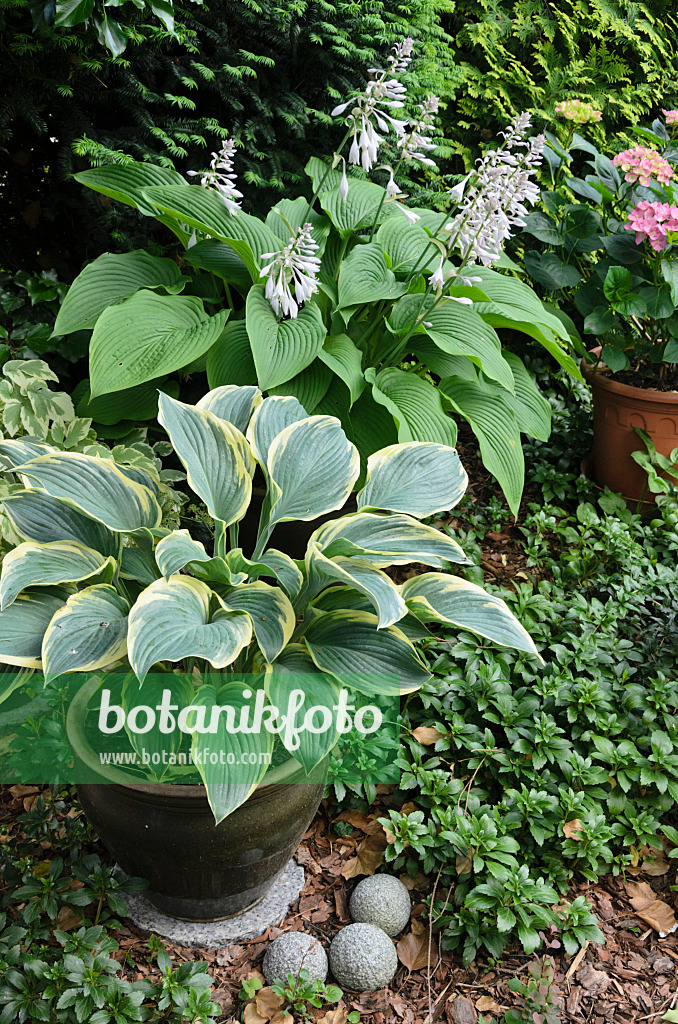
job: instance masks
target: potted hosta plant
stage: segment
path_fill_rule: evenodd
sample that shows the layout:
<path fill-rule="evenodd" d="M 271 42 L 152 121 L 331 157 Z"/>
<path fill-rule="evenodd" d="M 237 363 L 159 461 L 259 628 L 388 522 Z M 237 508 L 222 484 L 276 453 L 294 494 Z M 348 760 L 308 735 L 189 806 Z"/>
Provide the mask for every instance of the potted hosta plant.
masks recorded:
<path fill-rule="evenodd" d="M 261 897 L 289 858 L 319 804 L 324 778 L 322 767 L 343 728 L 337 717 L 319 728 L 277 730 L 277 749 L 284 759 L 271 762 L 274 733 L 241 724 L 253 705 L 273 720 L 295 699 L 300 716 L 319 706 L 336 710 L 348 694 L 360 698 L 394 697 L 413 691 L 430 677 L 418 645 L 430 622 L 450 622 L 496 642 L 536 654 L 529 636 L 500 599 L 448 571 L 468 561 L 455 540 L 419 520 L 456 505 L 468 482 L 455 449 L 432 441 L 397 444 L 371 454 L 354 513 L 321 524 L 312 535 L 304 560 L 296 561 L 272 546 L 278 524 L 291 520 L 311 521 L 342 507 L 360 475 L 359 453 L 334 416 L 308 414 L 294 397 L 263 397 L 257 386 L 221 386 L 190 406 L 161 393 L 159 418 L 200 502 L 199 519 L 214 524 L 210 551 L 188 531 L 163 528 L 157 477 L 148 469 L 121 466 L 104 457 L 64 451 L 32 438 L 0 441 L 0 460 L 25 486 L 4 499 L 4 507 L 23 542 L 4 556 L 0 578 L 0 662 L 44 672 L 45 680 L 80 672 L 85 679 L 71 706 L 67 723 L 77 759 L 83 806 L 124 869 L 150 880 L 150 899 L 163 910 L 182 918 L 209 919 L 240 911 Z M 238 530 L 249 504 L 257 465 L 267 483 L 255 551 L 247 559 L 238 544 Z M 416 562 L 433 568 L 397 585 L 384 569 Z M 113 746 L 102 760 L 102 743 L 125 735 L 131 760 Z M 179 732 L 162 726 L 163 713 L 176 715 Z M 168 760 L 153 756 L 172 743 Z"/>
<path fill-rule="evenodd" d="M 570 296 L 583 322 L 583 335 L 593 335 L 598 343 L 582 363 L 582 371 L 592 388 L 594 407 L 594 470 L 596 481 L 634 500 L 649 496 L 646 473 L 632 454 L 645 448 L 636 428 L 648 433 L 661 455 L 668 456 L 678 443 L 678 205 L 674 191 L 675 171 L 667 157 L 676 158 L 666 126 L 659 120 L 641 134 L 644 144 L 625 150 L 610 160 L 576 132 L 566 150 L 550 135 L 549 164 L 553 174 L 555 191 L 543 194 L 547 212 L 534 211 L 527 219 L 524 232 L 544 243 L 543 251 L 529 250 L 525 262 L 529 273 L 548 291 L 560 290 Z M 574 154 L 578 151 L 587 155 L 589 172 L 582 177 L 567 174 Z"/>
<path fill-rule="evenodd" d="M 144 163 L 104 166 L 76 175 L 87 186 L 159 220 L 179 241 L 174 261 L 139 252 L 104 255 L 85 268 L 69 289 L 54 331 L 59 334 L 91 329 L 89 393 L 82 396 L 82 415 L 97 415 L 97 403 L 106 395 L 108 412 L 119 394 L 119 417 L 124 418 L 131 391 L 149 382 L 206 371 L 209 386 L 257 384 L 265 393 L 295 396 L 308 412 L 337 415 L 360 452 L 364 468 L 368 455 L 390 444 L 414 440 L 455 445 L 459 414 L 476 432 L 485 465 L 497 478 L 516 513 L 525 477 L 520 431 L 545 440 L 550 430 L 550 409 L 518 355 L 503 348 L 497 330 L 508 328 L 538 340 L 561 365 L 580 376 L 569 353 L 570 337 L 561 320 L 517 277 L 492 267 L 518 269 L 502 256 L 502 246 L 539 194 L 532 178 L 541 158 L 542 137 L 529 138 L 529 117 L 521 114 L 507 129 L 500 147 L 487 153 L 473 173 L 443 197 L 446 211 L 408 207 L 396 181 L 402 165 L 431 165 L 432 128 L 438 102 L 433 96 L 411 116 L 400 116 L 408 98 L 399 77 L 410 60 L 411 40 L 406 40 L 360 95 L 339 105 L 333 113 L 347 124 L 344 137 L 332 159 L 311 158 L 307 166 L 311 196 L 278 202 L 263 220 L 243 212 L 236 183 L 236 144 L 228 138 L 195 185 L 173 170 Z M 393 167 L 377 165 L 379 146 L 390 131 L 400 157 Z M 385 186 L 366 179 L 373 170 L 384 174 Z"/>

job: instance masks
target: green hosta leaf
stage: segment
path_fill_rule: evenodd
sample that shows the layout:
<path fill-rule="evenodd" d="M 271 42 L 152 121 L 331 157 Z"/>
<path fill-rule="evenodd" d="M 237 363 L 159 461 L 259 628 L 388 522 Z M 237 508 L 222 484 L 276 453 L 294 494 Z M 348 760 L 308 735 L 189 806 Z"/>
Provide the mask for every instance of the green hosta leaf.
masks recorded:
<path fill-rule="evenodd" d="M 256 639 L 263 654 L 267 661 L 272 662 L 290 641 L 296 625 L 296 615 L 290 602 L 282 589 L 257 581 L 228 589 L 221 589 L 219 595 L 226 609 L 246 611 L 251 617 Z"/>
<path fill-rule="evenodd" d="M 481 368 L 485 375 L 501 384 L 506 390 L 513 392 L 514 382 L 510 367 L 502 355 L 500 340 L 493 328 L 471 309 L 450 300 L 437 308 L 427 311 L 425 317 L 427 334 L 443 351 L 451 355 L 464 355 Z"/>
<path fill-rule="evenodd" d="M 207 796 L 217 824 L 221 822 L 250 796 L 266 772 L 273 747 L 273 738 L 266 728 L 254 733 L 234 733 L 228 731 L 228 721 L 225 713 L 218 715 L 216 732 L 200 733 L 196 731 L 192 735 L 192 754 L 207 791 Z M 207 721 L 213 706 L 232 707 L 235 723 L 239 721 L 242 707 L 251 705 L 251 697 L 245 697 L 245 691 L 250 692 L 245 684 L 234 682 L 216 692 L 212 686 L 203 686 L 198 692 L 198 700 L 207 707 Z M 214 764 L 211 758 L 204 756 L 208 750 L 225 752 L 233 755 L 233 764 L 222 764 L 219 757 Z M 253 765 L 250 755 L 259 754 Z"/>
<path fill-rule="evenodd" d="M 302 638 L 316 666 L 332 676 L 343 685 L 369 695 L 393 695 L 412 692 L 420 687 L 431 677 L 417 657 L 415 649 L 400 630 L 393 626 L 377 629 L 377 616 L 363 612 L 337 611 L 320 615 L 311 622 Z"/>
<path fill-rule="evenodd" d="M 440 382 L 440 389 L 469 423 L 479 440 L 483 464 L 498 480 L 514 515 L 518 514 L 524 483 L 524 460 L 519 429 L 516 417 L 498 389 L 491 390 L 487 387 L 457 378 L 448 378 Z"/>
<path fill-rule="evenodd" d="M 209 412 L 181 403 L 162 394 L 160 401 L 159 421 L 169 435 L 176 452 L 186 469 L 188 483 L 205 503 L 211 516 L 227 524 L 235 522 L 243 517 L 250 503 L 252 491 L 251 471 L 254 467 L 245 438 L 233 425 Z"/>
<path fill-rule="evenodd" d="M 129 660 L 140 682 L 154 664 L 164 661 L 176 662 L 188 657 L 199 657 L 207 660 L 216 668 L 223 668 L 232 663 L 243 648 L 251 642 L 252 626 L 250 616 L 241 612 L 229 612 L 221 608 L 210 618 L 210 605 L 211 591 L 204 583 L 186 576 L 174 576 L 167 580 L 159 580 L 144 590 L 130 612 L 128 644 Z"/>
<path fill-rule="evenodd" d="M 102 524 L 90 518 L 64 502 L 42 491 L 28 490 L 13 493 L 2 500 L 4 508 L 18 533 L 27 540 L 43 544 L 55 541 L 72 541 L 93 549 L 105 556 L 118 554 L 119 538 Z"/>
<path fill-rule="evenodd" d="M 339 585 L 327 588 L 311 601 L 311 607 L 326 612 L 347 609 L 358 611 L 373 612 L 373 603 L 366 595 L 346 586 Z M 433 635 L 429 629 L 409 612 L 398 621 L 397 628 L 402 631 L 411 642 L 417 642 L 423 639 L 430 639 Z"/>
<path fill-rule="evenodd" d="M 532 437 L 542 441 L 548 440 L 551 430 L 551 405 L 540 392 L 533 378 L 520 358 L 513 353 L 507 352 L 505 357 L 513 372 L 515 384 L 515 397 L 509 394 L 502 396 L 509 406 L 514 411 L 520 430 Z"/>
<path fill-rule="evenodd" d="M 326 513 L 343 507 L 360 473 L 359 455 L 355 446 L 348 441 L 337 419 L 326 416 L 314 416 L 291 424 L 274 438 L 268 451 L 267 462 L 271 507 L 270 524 L 291 520 L 311 520 Z"/>
<path fill-rule="evenodd" d="M 498 644 L 537 655 L 537 650 L 527 631 L 523 628 L 502 599 L 487 593 L 480 587 L 455 576 L 438 573 L 426 573 L 407 580 L 401 587 L 401 593 L 409 609 L 423 622 L 433 621 L 453 624 L 476 633 Z"/>
<path fill-rule="evenodd" d="M 224 559 L 211 557 L 201 543 L 192 538 L 187 530 L 177 530 L 162 538 L 155 547 L 155 559 L 162 574 L 166 579 L 188 566 L 195 575 L 230 585 L 236 585 L 246 580 L 246 574 L 232 571 Z"/>
<path fill-rule="evenodd" d="M 317 358 L 314 362 L 298 374 L 283 384 L 268 389 L 269 396 L 291 396 L 297 399 L 308 415 L 313 413 L 325 398 L 333 379 L 332 371 L 322 362 Z"/>
<path fill-rule="evenodd" d="M 368 460 L 366 484 L 357 496 L 358 510 L 379 509 L 405 513 L 421 519 L 452 508 L 462 499 L 468 484 L 468 478 L 455 449 L 442 445 L 420 442 L 389 446 L 371 455 Z"/>
<path fill-rule="evenodd" d="M 143 527 L 152 529 L 160 525 L 161 509 L 149 488 L 130 478 L 112 461 L 82 454 L 69 452 L 46 455 L 32 460 L 22 467 L 21 473 L 36 483 L 52 497 L 63 500 L 116 532 L 130 532 Z"/>
<path fill-rule="evenodd" d="M 208 352 L 206 368 L 209 386 L 213 389 L 222 385 L 252 385 L 258 382 L 245 321 L 228 322 L 222 333 Z"/>
<path fill-rule="evenodd" d="M 32 676 L 34 670 L 29 668 L 25 668 L 21 671 L 14 671 L 10 668 L 0 663 L 0 705 L 6 700 L 19 688 L 26 684 Z"/>
<path fill-rule="evenodd" d="M 54 335 L 63 335 L 79 330 L 92 330 L 100 314 L 108 307 L 142 289 L 164 288 L 168 291 L 179 292 L 187 281 L 173 260 L 155 257 L 142 250 L 119 255 L 106 253 L 86 266 L 70 287 L 60 309 L 54 329 Z"/>
<path fill-rule="evenodd" d="M 326 335 L 326 331 L 319 308 L 312 303 L 305 305 L 296 318 L 280 321 L 264 294 L 263 284 L 252 288 L 248 293 L 246 305 L 246 322 L 259 385 L 264 391 L 288 381 L 312 363 L 322 348 Z"/>
<path fill-rule="evenodd" d="M 245 557 L 239 547 L 228 552 L 226 560 L 233 574 L 253 577 L 264 575 L 276 578 L 291 600 L 295 599 L 301 590 L 304 578 L 295 561 L 288 555 L 276 549 L 267 549 L 259 559 L 255 562 Z M 241 582 L 234 579 L 234 583 Z"/>
<path fill-rule="evenodd" d="M 285 428 L 293 423 L 307 419 L 307 412 L 296 398 L 284 396 L 275 396 L 266 399 L 257 407 L 252 415 L 246 436 L 251 448 L 253 456 L 262 467 L 266 467 L 269 450 L 273 441 Z"/>
<path fill-rule="evenodd" d="M 124 579 L 134 580 L 138 584 L 148 585 L 159 579 L 160 575 L 151 553 L 136 546 L 127 546 L 122 549 L 120 565 L 120 576 Z"/>
<path fill-rule="evenodd" d="M 219 418 L 227 421 L 237 428 L 244 436 L 251 417 L 254 411 L 262 401 L 262 395 L 260 390 L 256 385 L 240 386 L 230 384 L 215 388 L 209 392 L 197 403 L 196 408 L 211 412 Z"/>
<path fill-rule="evenodd" d="M 427 270 L 435 269 L 440 259 L 440 251 L 419 223 L 409 224 L 404 216 L 393 216 L 384 222 L 379 229 L 376 236 L 377 241 L 391 259 L 391 268 L 397 276 L 398 273 L 409 275 L 416 269 L 421 273 Z"/>
<path fill-rule="evenodd" d="M 215 239 L 210 238 L 199 241 L 185 251 L 184 260 L 192 266 L 198 269 L 204 269 L 243 290 L 247 290 L 252 282 L 252 276 L 246 265 L 239 255 L 226 243 Z"/>
<path fill-rule="evenodd" d="M 90 344 L 90 385 L 92 397 L 131 387 L 181 368 L 205 353 L 218 338 L 223 330 L 229 311 L 224 309 L 211 317 L 205 312 L 202 301 L 194 296 L 161 296 L 150 290 L 141 290 L 130 298 L 105 310 L 98 319 Z"/>
<path fill-rule="evenodd" d="M 263 254 L 279 250 L 281 246 L 278 237 L 259 219 L 241 211 L 234 215 L 230 214 L 220 195 L 216 191 L 204 188 L 199 185 L 184 185 L 180 188 L 172 187 L 155 187 L 147 189 L 144 197 L 159 209 L 185 223 L 229 244 L 246 266 L 254 283 L 261 279 L 259 274 Z"/>
<path fill-rule="evenodd" d="M 96 671 L 125 657 L 127 650 L 127 620 L 129 605 L 112 586 L 99 583 L 70 596 L 64 605 L 57 610 L 46 631 L 42 643 L 42 658 L 46 681 L 63 673 L 74 671 Z"/>
<path fill-rule="evenodd" d="M 318 191 L 322 184 L 325 189 L 331 189 L 339 185 L 342 175 L 340 170 L 331 167 L 331 165 L 316 157 L 311 157 L 306 164 L 304 169 L 306 173 L 312 180 L 313 187 L 314 191 Z"/>
<path fill-rule="evenodd" d="M 373 394 L 373 389 L 370 387 L 365 389 L 350 411 L 350 425 L 352 429 L 352 439 L 357 446 L 364 465 L 368 458 L 375 450 L 386 447 L 398 441 L 398 431 L 393 416 L 387 408 L 376 401 Z"/>
<path fill-rule="evenodd" d="M 58 451 L 55 447 L 44 442 L 16 439 L 18 440 L 7 440 L 0 442 L 0 458 L 4 464 L 4 468 L 13 468 L 21 466 L 27 462 L 42 455 L 47 455 Z"/>
<path fill-rule="evenodd" d="M 365 382 L 362 370 L 362 353 L 347 335 L 342 334 L 328 337 L 319 353 L 319 359 L 335 373 L 345 384 L 349 391 L 351 405 L 358 399 L 365 386 Z"/>
<path fill-rule="evenodd" d="M 321 205 L 334 225 L 344 236 L 360 228 L 371 226 L 374 222 L 385 191 L 382 187 L 370 182 L 350 178 L 348 184 L 348 194 L 345 200 L 341 198 L 338 185 L 321 194 Z M 382 217 L 386 212 L 382 206 Z"/>
<path fill-rule="evenodd" d="M 43 637 L 54 615 L 64 604 L 69 595 L 67 589 L 55 588 L 37 588 L 26 594 L 20 595 L 14 603 L 0 613 L 0 663 L 37 669 L 41 667 L 41 653 Z"/>
<path fill-rule="evenodd" d="M 280 738 L 287 750 L 301 763 L 308 774 L 325 758 L 337 741 L 336 717 L 331 711 L 339 703 L 340 687 L 332 677 L 318 670 L 305 648 L 298 644 L 292 644 L 285 648 L 267 675 L 266 687 L 270 703 L 279 709 L 280 716 L 286 714 L 290 697 L 295 690 L 301 690 L 305 698 L 297 713 L 299 723 L 313 707 L 328 708 L 332 718 L 332 726 L 325 731 L 314 733 L 304 728 L 296 737 L 298 748 L 284 731 Z M 313 722 L 317 726 L 323 724 L 316 711 Z"/>
<path fill-rule="evenodd" d="M 365 378 L 373 385 L 372 390 L 375 401 L 385 406 L 392 415 L 397 425 L 399 442 L 422 441 L 437 443 L 451 447 L 455 446 L 457 434 L 456 424 L 443 410 L 439 392 L 433 385 L 414 374 L 392 367 L 388 367 L 378 372 L 371 368 L 365 371 Z"/>
<path fill-rule="evenodd" d="M 419 562 L 436 567 L 445 567 L 448 563 L 471 564 L 457 542 L 439 531 L 402 514 L 384 515 L 362 512 L 328 522 L 317 529 L 311 538 L 327 556 L 333 558 L 339 555 L 363 557 L 377 567 L 385 567 Z"/>
<path fill-rule="evenodd" d="M 138 162 L 125 165 L 109 165 L 84 171 L 74 175 L 75 180 L 106 196 L 138 209 L 147 216 L 156 216 L 156 210 L 144 196 L 144 189 L 151 186 L 169 185 L 190 188 L 183 176 L 173 169 L 146 162 Z"/>
<path fill-rule="evenodd" d="M 169 381 L 163 382 L 161 378 L 137 386 L 101 396 L 91 401 L 89 386 L 89 382 L 86 378 L 74 393 L 78 395 L 76 412 L 79 417 L 86 417 L 104 425 L 115 425 L 124 420 L 148 420 L 157 418 L 158 406 L 158 392 L 162 391 L 176 398 L 179 392 L 179 385 L 177 381 Z"/>
<path fill-rule="evenodd" d="M 0 608 L 4 609 L 10 605 L 25 587 L 38 586 L 82 581 L 101 572 L 112 579 L 116 564 L 113 558 L 106 558 L 98 552 L 74 541 L 57 541 L 45 544 L 27 542 L 19 545 L 4 556 L 0 581 Z"/>
<path fill-rule="evenodd" d="M 537 320 L 536 314 L 505 304 L 490 302 L 476 305 L 476 309 L 485 321 L 495 327 L 518 331 L 537 340 L 566 371 L 577 379 L 583 381 L 581 374 L 574 360 L 563 348 L 563 343 L 557 339 L 564 331 L 562 323 L 555 334 L 551 326 L 544 324 L 543 320 L 551 315 L 546 313 Z M 559 320 L 554 315 L 553 321 Z"/>
<path fill-rule="evenodd" d="M 130 745 L 142 759 L 145 753 L 148 758 L 147 764 L 150 771 L 157 780 L 162 779 L 169 767 L 167 756 L 179 750 L 183 737 L 179 729 L 175 729 L 169 733 L 160 732 L 158 717 L 153 726 L 142 734 L 132 731 L 126 721 L 125 729 Z M 143 682 L 143 702 L 149 707 L 159 707 L 166 689 L 170 692 L 170 703 L 181 709 L 191 705 L 194 691 L 190 676 L 171 673 L 161 673 L 153 675 Z M 133 674 L 129 673 L 122 687 L 121 704 L 127 713 L 140 703 L 139 684 Z M 153 763 L 153 754 L 159 754 L 158 764 Z"/>
<path fill-rule="evenodd" d="M 408 286 L 406 282 L 399 282 L 392 271 L 388 268 L 382 248 L 376 243 L 369 243 L 364 245 L 356 246 L 341 264 L 338 281 L 339 306 L 342 308 L 383 299 L 396 299 L 406 291 Z"/>
<path fill-rule="evenodd" d="M 266 225 L 280 240 L 284 246 L 288 244 L 290 237 L 290 228 L 295 231 L 306 223 L 310 223 L 312 227 L 311 234 L 314 240 L 320 247 L 317 255 L 321 255 L 326 240 L 331 228 L 328 218 L 320 215 L 313 210 L 309 211 L 307 199 L 301 196 L 294 200 L 282 199 L 269 211 L 266 220 Z"/>
<path fill-rule="evenodd" d="M 326 557 L 317 544 L 310 543 L 307 550 L 306 563 L 311 593 L 316 592 L 329 582 L 339 581 L 348 585 L 368 597 L 378 617 L 378 628 L 381 629 L 394 624 L 406 614 L 407 610 L 395 586 L 386 574 L 382 572 L 367 561 L 361 559 L 338 556 L 331 558 Z"/>

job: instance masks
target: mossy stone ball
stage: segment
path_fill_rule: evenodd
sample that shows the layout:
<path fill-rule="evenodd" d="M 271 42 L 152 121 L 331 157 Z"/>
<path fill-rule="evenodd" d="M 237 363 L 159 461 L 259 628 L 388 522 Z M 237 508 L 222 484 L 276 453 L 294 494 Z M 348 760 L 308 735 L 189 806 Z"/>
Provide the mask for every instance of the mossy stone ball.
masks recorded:
<path fill-rule="evenodd" d="M 339 986 L 356 992 L 375 991 L 382 988 L 391 982 L 398 966 L 397 953 L 392 941 L 381 928 L 371 924 L 355 923 L 345 927 L 337 933 L 330 946 L 329 959 L 332 973 Z"/>
<path fill-rule="evenodd" d="M 411 908 L 410 894 L 404 884 L 394 876 L 386 874 L 376 874 L 360 881 L 351 896 L 349 906 L 351 916 L 354 922 L 376 925 L 390 936 L 395 936 L 403 930 L 409 921 Z"/>
<path fill-rule="evenodd" d="M 286 982 L 288 973 L 297 975 L 302 968 L 308 971 L 311 981 L 319 980 L 325 982 L 328 970 L 328 960 L 324 948 L 318 940 L 302 931 L 285 932 L 272 941 L 265 953 L 263 964 L 263 972 L 269 986 L 278 979 Z"/>

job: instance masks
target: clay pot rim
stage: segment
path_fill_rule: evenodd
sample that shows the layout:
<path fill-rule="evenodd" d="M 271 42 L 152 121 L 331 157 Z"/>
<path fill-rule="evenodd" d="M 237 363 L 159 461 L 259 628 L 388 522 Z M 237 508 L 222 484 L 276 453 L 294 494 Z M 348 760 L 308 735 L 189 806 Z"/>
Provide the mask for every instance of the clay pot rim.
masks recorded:
<path fill-rule="evenodd" d="M 94 676 L 82 685 L 71 702 L 66 719 L 66 729 L 69 742 L 80 759 L 90 771 L 100 776 L 102 782 L 83 784 L 108 785 L 133 791 L 141 795 L 170 799 L 191 799 L 207 801 L 207 791 L 203 784 L 149 783 L 131 783 L 126 775 L 113 766 L 102 768 L 99 758 L 86 738 L 83 730 L 76 717 L 86 706 L 89 700 L 101 683 L 100 676 Z M 267 770 L 264 782 L 259 783 L 248 798 L 248 802 L 260 796 L 264 796 L 279 784 L 288 784 L 293 781 L 301 781 L 307 777 L 300 762 L 291 756 L 281 764 Z M 299 780 L 294 779 L 296 775 L 300 776 Z"/>
<path fill-rule="evenodd" d="M 659 404 L 678 405 L 678 390 L 663 391 L 653 388 L 644 389 L 612 380 L 606 375 L 610 369 L 602 362 L 596 367 L 582 358 L 580 366 L 584 377 L 590 385 L 612 393 L 638 401 L 644 401 L 650 404 Z M 600 354 L 601 346 L 590 351 L 593 356 Z"/>

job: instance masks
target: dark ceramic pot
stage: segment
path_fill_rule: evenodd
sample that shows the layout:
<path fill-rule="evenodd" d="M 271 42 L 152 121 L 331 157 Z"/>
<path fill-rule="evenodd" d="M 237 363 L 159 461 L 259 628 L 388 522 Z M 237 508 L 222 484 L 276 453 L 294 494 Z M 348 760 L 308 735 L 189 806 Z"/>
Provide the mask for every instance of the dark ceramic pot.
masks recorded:
<path fill-rule="evenodd" d="M 69 739 L 87 778 L 101 777 L 101 784 L 78 785 L 78 795 L 85 813 L 123 872 L 149 880 L 144 895 L 157 909 L 173 917 L 191 921 L 213 921 L 240 913 L 262 900 L 290 858 L 314 816 L 322 796 L 325 781 L 299 782 L 306 777 L 298 762 L 292 758 L 267 773 L 266 784 L 259 785 L 250 798 L 216 827 L 203 785 L 130 784 L 123 772 L 107 767 L 103 776 L 98 756 L 86 740 L 81 725 L 86 704 L 98 686 L 89 681 L 71 703 L 67 723 Z M 324 781 L 326 765 L 320 774 Z"/>

